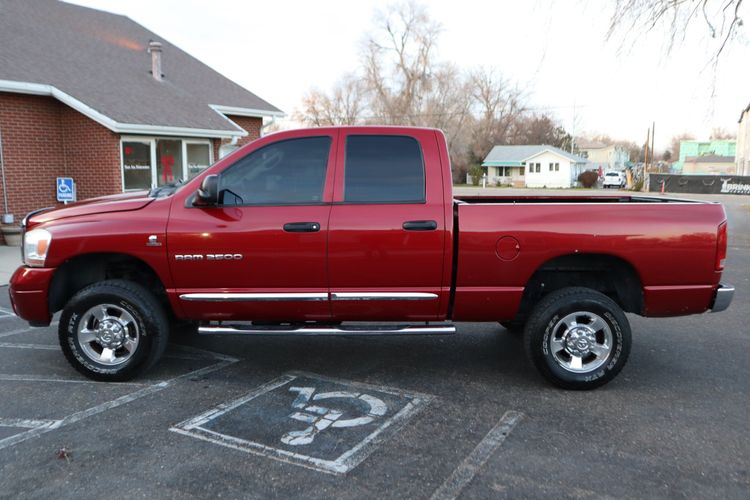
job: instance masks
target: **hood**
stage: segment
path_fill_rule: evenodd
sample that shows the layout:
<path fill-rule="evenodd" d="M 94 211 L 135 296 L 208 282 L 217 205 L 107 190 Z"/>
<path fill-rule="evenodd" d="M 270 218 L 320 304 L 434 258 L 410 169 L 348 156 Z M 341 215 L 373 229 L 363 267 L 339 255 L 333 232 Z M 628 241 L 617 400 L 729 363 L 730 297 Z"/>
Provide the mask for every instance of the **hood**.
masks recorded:
<path fill-rule="evenodd" d="M 148 196 L 149 191 L 137 191 L 89 199 L 59 208 L 50 210 L 45 210 L 30 216 L 27 222 L 28 226 L 36 225 L 65 218 L 87 215 L 105 213 L 132 211 L 140 209 L 151 203 L 155 199 Z"/>

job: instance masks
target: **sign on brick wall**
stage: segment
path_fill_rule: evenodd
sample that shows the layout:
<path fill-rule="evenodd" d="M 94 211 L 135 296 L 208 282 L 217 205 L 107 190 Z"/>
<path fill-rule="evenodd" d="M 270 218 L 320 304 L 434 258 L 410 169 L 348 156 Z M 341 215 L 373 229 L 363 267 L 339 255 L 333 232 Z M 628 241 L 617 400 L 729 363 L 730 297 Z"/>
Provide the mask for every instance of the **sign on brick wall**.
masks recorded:
<path fill-rule="evenodd" d="M 58 202 L 76 202 L 75 184 L 73 178 L 67 177 L 57 177 L 56 182 L 56 193 Z"/>

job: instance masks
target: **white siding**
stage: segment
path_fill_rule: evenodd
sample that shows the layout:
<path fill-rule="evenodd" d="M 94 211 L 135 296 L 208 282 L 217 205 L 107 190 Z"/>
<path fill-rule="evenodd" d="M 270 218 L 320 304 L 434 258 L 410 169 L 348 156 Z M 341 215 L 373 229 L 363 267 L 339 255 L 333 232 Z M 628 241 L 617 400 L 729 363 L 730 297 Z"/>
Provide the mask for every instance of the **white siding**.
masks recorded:
<path fill-rule="evenodd" d="M 739 124 L 737 137 L 736 156 L 736 174 L 746 176 L 750 175 L 750 111 L 744 111 Z"/>
<path fill-rule="evenodd" d="M 550 151 L 546 151 L 526 161 L 526 186 L 532 188 L 539 188 L 543 187 L 554 188 L 569 188 L 574 186 L 579 173 L 583 171 L 583 164 L 578 164 L 568 159 Z M 540 172 L 532 172 L 531 164 L 537 164 L 538 162 L 541 167 Z M 554 171 L 550 166 L 559 163 L 559 171 Z"/>

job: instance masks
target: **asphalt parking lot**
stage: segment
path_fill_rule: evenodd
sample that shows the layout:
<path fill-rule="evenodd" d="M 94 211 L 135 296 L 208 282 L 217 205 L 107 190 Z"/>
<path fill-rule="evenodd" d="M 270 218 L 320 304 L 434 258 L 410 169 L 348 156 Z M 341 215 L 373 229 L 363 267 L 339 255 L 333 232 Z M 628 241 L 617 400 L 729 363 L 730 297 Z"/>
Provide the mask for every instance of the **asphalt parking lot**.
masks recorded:
<path fill-rule="evenodd" d="M 725 279 L 738 288 L 732 306 L 725 313 L 655 320 L 630 315 L 634 341 L 629 363 L 615 381 L 593 392 L 567 392 L 549 386 L 525 359 L 520 339 L 491 324 L 461 324 L 456 336 L 361 338 L 176 337 L 162 363 L 146 377 L 127 384 L 94 383 L 78 375 L 65 361 L 57 344 L 56 326 L 33 330 L 11 314 L 5 288 L 0 289 L 0 497 L 108 498 L 112 497 L 185 498 L 210 497 L 349 498 L 657 497 L 750 498 L 750 196 L 714 196 L 726 204 L 730 222 L 730 246 Z"/>

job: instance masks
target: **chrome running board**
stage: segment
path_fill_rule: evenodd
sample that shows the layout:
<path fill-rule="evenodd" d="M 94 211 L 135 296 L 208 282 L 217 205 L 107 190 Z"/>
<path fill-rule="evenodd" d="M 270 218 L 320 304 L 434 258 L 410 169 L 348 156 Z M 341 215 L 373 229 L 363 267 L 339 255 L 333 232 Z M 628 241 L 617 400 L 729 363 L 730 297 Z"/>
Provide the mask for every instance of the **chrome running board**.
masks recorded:
<path fill-rule="evenodd" d="M 246 324 L 207 325 L 198 327 L 199 334 L 206 335 L 226 334 L 243 335 L 292 336 L 330 336 L 383 335 L 441 335 L 452 334 L 456 332 L 456 327 L 452 324 L 446 323 L 414 325 L 365 325 L 361 324 L 328 326 L 322 325 L 280 325 L 258 326 Z"/>

